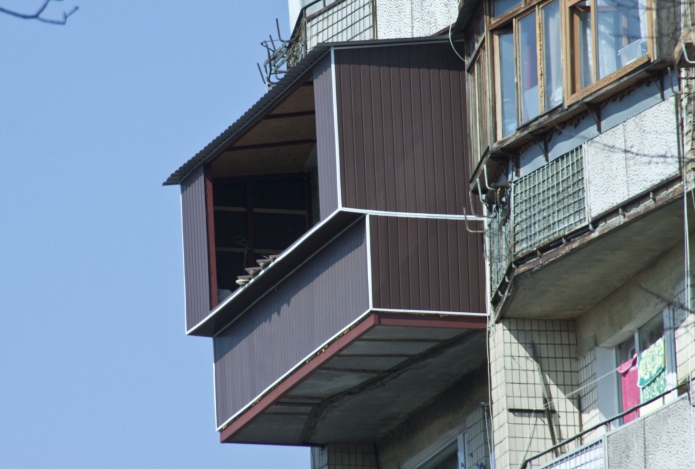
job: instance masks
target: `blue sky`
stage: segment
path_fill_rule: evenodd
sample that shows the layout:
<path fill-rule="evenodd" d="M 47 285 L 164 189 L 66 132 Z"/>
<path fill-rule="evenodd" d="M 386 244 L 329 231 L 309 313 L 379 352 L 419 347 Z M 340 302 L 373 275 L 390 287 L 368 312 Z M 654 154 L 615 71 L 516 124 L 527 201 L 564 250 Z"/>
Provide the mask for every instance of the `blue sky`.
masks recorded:
<path fill-rule="evenodd" d="M 78 3 L 80 10 L 62 27 L 0 16 L 0 304 L 0 466 L 10 468 L 309 468 L 309 451 L 303 448 L 221 445 L 214 427 L 211 340 L 184 336 L 182 251 L 178 187 L 161 187 L 167 176 L 227 127 L 265 92 L 255 63 L 265 57 L 259 42 L 274 30 L 276 16 L 287 34 L 287 5 L 285 0 L 169 2 L 161 1 L 69 0 L 51 5 L 50 16 Z M 0 0 L 0 6 L 33 9 L 41 0 Z"/>

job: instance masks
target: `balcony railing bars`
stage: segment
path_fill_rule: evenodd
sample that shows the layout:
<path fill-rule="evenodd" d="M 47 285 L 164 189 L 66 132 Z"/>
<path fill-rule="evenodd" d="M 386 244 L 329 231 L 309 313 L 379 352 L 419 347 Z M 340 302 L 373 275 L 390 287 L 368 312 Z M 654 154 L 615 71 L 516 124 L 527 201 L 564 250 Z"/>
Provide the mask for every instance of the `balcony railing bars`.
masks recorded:
<path fill-rule="evenodd" d="M 580 448 L 569 454 L 564 455 L 543 466 L 538 466 L 542 469 L 604 469 L 604 452 L 605 438 L 601 439 Z"/>
<path fill-rule="evenodd" d="M 526 459 L 520 464 L 519 469 L 533 469 L 532 462 L 537 460 L 550 453 L 560 450 L 573 442 L 594 431 L 603 427 L 607 427 L 613 422 L 622 418 L 627 415 L 634 413 L 639 409 L 672 393 L 678 389 L 678 385 L 654 397 L 612 417 L 588 428 L 561 442 L 549 448 Z M 546 469 L 576 469 L 603 468 L 603 459 L 600 466 L 582 466 L 582 459 L 578 459 L 577 465 L 571 464 L 572 459 L 579 453 L 591 445 L 587 445 L 573 452 L 567 454 L 545 466 L 541 465 L 534 467 Z M 564 461 L 568 465 L 559 465 L 559 463 Z"/>
<path fill-rule="evenodd" d="M 531 250 L 543 242 L 558 238 L 589 222 L 587 213 L 584 180 L 584 146 L 579 146 L 535 171 L 512 182 L 512 207 L 514 255 L 517 256 Z"/>
<path fill-rule="evenodd" d="M 487 227 L 488 245 L 488 258 L 490 269 L 491 295 L 495 293 L 514 258 L 531 252 L 540 245 L 560 238 L 589 223 L 586 196 L 584 170 L 584 146 L 579 146 L 533 172 L 511 182 L 509 192 L 511 196 L 511 211 L 508 207 L 502 208 L 496 203 L 491 210 L 492 215 Z"/>
<path fill-rule="evenodd" d="M 287 71 L 301 61 L 311 49 L 321 42 L 344 42 L 356 40 L 366 40 L 375 38 L 373 4 L 373 0 L 318 0 L 304 7 L 300 15 L 299 24 L 291 38 L 287 41 L 281 38 L 279 24 L 277 25 L 278 33 L 278 39 L 271 38 L 261 43 L 266 49 L 267 58 L 262 67 L 258 65 L 263 80 L 268 88 L 277 83 Z"/>
<path fill-rule="evenodd" d="M 491 294 L 494 294 L 503 279 L 510 264 L 513 258 L 513 249 L 510 228 L 512 224 L 509 219 L 508 209 L 497 208 L 499 209 L 493 210 L 489 219 L 487 228 L 488 244 L 488 259 L 490 267 Z"/>

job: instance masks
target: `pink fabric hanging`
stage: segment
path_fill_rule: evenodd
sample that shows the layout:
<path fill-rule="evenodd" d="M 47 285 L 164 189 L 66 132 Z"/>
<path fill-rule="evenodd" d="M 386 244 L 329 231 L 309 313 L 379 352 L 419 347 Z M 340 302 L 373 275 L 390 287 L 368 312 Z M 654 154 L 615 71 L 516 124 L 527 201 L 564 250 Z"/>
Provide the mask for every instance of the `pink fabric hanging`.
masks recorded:
<path fill-rule="evenodd" d="M 637 355 L 622 364 L 616 370 L 621 374 L 622 396 L 622 405 L 623 411 L 630 409 L 636 405 L 640 404 L 640 390 L 638 386 L 638 378 Z M 639 416 L 639 409 L 635 412 L 633 412 L 624 416 L 624 423 L 627 423 Z"/>

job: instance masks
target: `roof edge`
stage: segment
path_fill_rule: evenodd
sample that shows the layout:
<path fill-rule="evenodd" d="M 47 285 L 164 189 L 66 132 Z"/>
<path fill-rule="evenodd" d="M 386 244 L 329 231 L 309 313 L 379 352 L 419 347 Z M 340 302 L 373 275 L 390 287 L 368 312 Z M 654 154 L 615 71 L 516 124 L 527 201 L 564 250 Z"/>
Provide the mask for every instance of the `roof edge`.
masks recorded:
<path fill-rule="evenodd" d="M 197 168 L 218 156 L 219 152 L 230 144 L 254 125 L 282 99 L 300 83 L 319 61 L 323 59 L 332 49 L 359 48 L 424 44 L 432 44 L 448 42 L 448 37 L 441 36 L 430 37 L 341 42 L 321 43 L 315 47 L 272 88 L 235 122 L 199 152 L 176 170 L 169 177 L 163 184 L 164 186 L 179 185 Z"/>

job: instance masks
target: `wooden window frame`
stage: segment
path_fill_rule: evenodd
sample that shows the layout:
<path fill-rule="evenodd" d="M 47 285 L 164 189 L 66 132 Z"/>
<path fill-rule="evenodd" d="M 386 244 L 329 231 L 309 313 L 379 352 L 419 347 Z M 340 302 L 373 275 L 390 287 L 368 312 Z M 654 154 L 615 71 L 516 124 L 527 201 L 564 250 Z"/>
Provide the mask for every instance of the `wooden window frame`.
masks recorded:
<path fill-rule="evenodd" d="M 543 46 L 544 42 L 543 37 L 542 9 L 556 0 L 531 0 L 492 21 L 489 28 L 493 44 L 491 61 L 493 65 L 494 87 L 495 93 L 493 106 L 495 111 L 496 123 L 494 131 L 495 141 L 502 141 L 516 134 L 521 129 L 558 106 L 545 109 L 545 85 L 544 78 L 546 74 L 546 68 Z M 536 27 L 536 51 L 538 63 L 538 87 L 539 111 L 538 115 L 522 123 L 521 65 L 518 22 L 532 13 L 536 15 L 535 23 Z M 514 48 L 515 52 L 514 63 L 516 90 L 517 131 L 505 137 L 502 137 L 501 120 L 501 103 L 499 69 L 500 60 L 498 35 L 510 30 L 514 33 Z M 560 24 L 561 30 L 564 24 L 562 14 L 563 0 L 557 0 L 560 13 Z M 564 60 L 561 55 L 561 67 L 564 76 Z M 563 78 L 563 97 L 565 83 Z"/>
<path fill-rule="evenodd" d="M 569 106 L 583 99 L 587 96 L 636 70 L 654 59 L 654 5 L 652 0 L 645 0 L 646 15 L 647 53 L 629 64 L 598 80 L 598 48 L 597 15 L 596 0 L 588 0 L 590 4 L 592 32 L 592 48 L 593 52 L 592 63 L 592 75 L 593 83 L 576 91 L 574 84 L 578 76 L 577 56 L 571 53 L 578 40 L 578 29 L 571 24 L 572 18 L 570 8 L 585 0 L 564 0 L 564 5 L 561 12 L 564 16 L 562 37 L 566 40 L 563 49 L 566 58 L 563 71 L 563 81 L 565 105 Z"/>
<path fill-rule="evenodd" d="M 510 23 L 505 27 L 499 28 L 491 34 L 493 50 L 492 57 L 492 62 L 494 81 L 494 90 L 495 94 L 494 98 L 495 120 L 495 140 L 500 141 L 514 134 L 516 131 L 509 135 L 504 136 L 504 124 L 502 100 L 502 89 L 500 51 L 500 36 L 504 34 L 510 34 L 514 35 L 514 30 Z M 515 101 L 517 101 L 516 112 L 515 117 L 518 125 L 518 89 L 516 77 L 515 78 Z M 516 53 L 514 59 L 515 62 L 513 68 L 516 71 L 518 67 Z"/>
<path fill-rule="evenodd" d="M 504 141 L 518 134 L 524 127 L 557 108 L 558 106 L 546 109 L 546 88 L 545 77 L 547 73 L 547 67 L 544 49 L 543 9 L 555 0 L 522 0 L 522 4 L 496 18 L 492 16 L 493 0 L 485 1 L 483 11 L 487 24 L 486 34 L 476 45 L 475 50 L 468 56 L 467 71 L 471 71 L 481 51 L 488 54 L 486 67 L 488 76 L 493 77 L 493 83 L 486 90 L 492 95 L 488 97 L 477 97 L 477 101 L 483 100 L 489 109 L 487 122 L 488 146 L 494 142 Z M 561 43 L 560 64 L 563 102 L 560 106 L 567 107 L 633 72 L 637 69 L 654 60 L 655 54 L 654 32 L 655 12 L 653 0 L 645 0 L 647 12 L 646 18 L 647 50 L 646 54 L 603 78 L 598 79 L 598 57 L 597 0 L 588 0 L 591 8 L 592 84 L 575 91 L 575 84 L 580 77 L 573 75 L 579 73 L 578 58 L 571 53 L 578 41 L 578 28 L 572 26 L 570 8 L 583 0 L 558 0 Z M 521 123 L 522 112 L 521 77 L 519 50 L 518 21 L 532 12 L 536 12 L 536 40 L 539 74 L 538 79 L 539 115 Z M 500 64 L 498 35 L 510 29 L 514 32 L 515 54 L 517 130 L 503 138 L 501 112 L 501 81 L 499 76 Z M 480 14 L 479 9 L 469 27 L 473 34 Z M 478 159 L 479 155 L 472 155 L 474 159 Z M 486 41 L 488 45 L 485 52 Z"/>
<path fill-rule="evenodd" d="M 490 49 L 487 45 L 489 41 L 489 32 L 487 10 L 488 6 L 484 2 L 476 12 L 465 33 L 466 43 L 470 44 L 471 37 L 475 44 L 472 52 L 469 44 L 466 52 L 466 87 L 468 96 L 467 103 L 467 120 L 469 128 L 469 142 L 471 171 L 474 171 L 479 162 L 483 160 L 489 149 L 492 138 L 491 126 L 494 126 L 494 118 L 490 111 L 488 87 L 489 89 L 489 59 Z M 478 26 L 482 19 L 482 31 L 478 31 Z"/>

